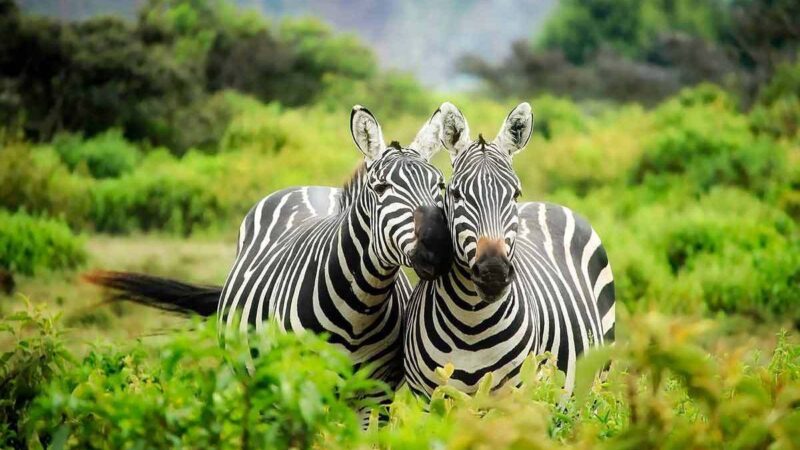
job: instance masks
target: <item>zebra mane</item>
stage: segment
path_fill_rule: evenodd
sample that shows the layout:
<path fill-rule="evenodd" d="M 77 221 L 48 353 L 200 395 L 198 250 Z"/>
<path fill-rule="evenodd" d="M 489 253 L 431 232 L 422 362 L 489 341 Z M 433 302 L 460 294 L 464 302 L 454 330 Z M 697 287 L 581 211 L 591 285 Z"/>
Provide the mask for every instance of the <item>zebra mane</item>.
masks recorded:
<path fill-rule="evenodd" d="M 354 171 L 350 178 L 346 181 L 338 198 L 338 206 L 337 211 L 339 212 L 344 211 L 347 207 L 351 205 L 363 185 L 361 181 L 366 170 L 366 162 L 362 161 Z"/>

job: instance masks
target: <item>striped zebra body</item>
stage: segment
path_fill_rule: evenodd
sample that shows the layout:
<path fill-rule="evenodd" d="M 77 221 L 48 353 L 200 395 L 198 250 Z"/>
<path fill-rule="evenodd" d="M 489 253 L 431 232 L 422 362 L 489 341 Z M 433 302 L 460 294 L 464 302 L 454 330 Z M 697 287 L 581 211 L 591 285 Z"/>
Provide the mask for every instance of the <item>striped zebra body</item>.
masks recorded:
<path fill-rule="evenodd" d="M 331 342 L 349 354 L 356 368 L 369 365 L 371 376 L 395 388 L 402 379 L 402 325 L 404 310 L 412 292 L 409 280 L 399 267 L 412 266 L 421 277 L 433 277 L 443 272 L 450 263 L 449 240 L 442 207 L 443 178 L 440 171 L 427 162 L 436 149 L 427 141 L 438 135 L 439 124 L 436 112 L 409 149 L 397 144 L 385 146 L 379 124 L 367 110 L 356 108 L 350 121 L 355 142 L 365 156 L 365 161 L 344 188 L 312 187 L 289 188 L 272 194 L 257 203 L 246 216 L 240 227 L 235 262 L 222 289 L 218 306 L 218 322 L 223 341 L 233 334 L 240 334 L 253 325 L 258 332 L 266 321 L 274 320 L 284 331 L 325 333 Z"/>
<path fill-rule="evenodd" d="M 547 203 L 516 203 L 520 185 L 511 165 L 511 155 L 526 145 L 532 126 L 531 110 L 523 104 L 511 113 L 494 143 L 469 142 L 466 122 L 454 106 L 450 112 L 464 128 L 450 134 L 455 140 L 442 139 L 453 154 L 454 173 L 447 192 L 445 211 L 451 228 L 455 257 L 451 270 L 439 279 L 421 282 L 415 289 L 406 314 L 407 324 L 404 339 L 404 367 L 406 380 L 413 391 L 429 395 L 439 383 L 434 370 L 451 362 L 455 369 L 448 383 L 465 392 L 475 392 L 480 379 L 489 372 L 494 372 L 493 388 L 506 383 L 518 384 L 520 367 L 528 355 L 550 352 L 557 357 L 558 367 L 566 373 L 566 389 L 571 390 L 574 382 L 576 358 L 588 348 L 614 340 L 614 284 L 606 254 L 597 234 L 585 220 L 567 208 Z M 526 113 L 531 123 L 525 124 Z"/>
<path fill-rule="evenodd" d="M 258 331 L 269 318 L 274 319 L 282 329 L 294 331 L 306 330 L 328 333 L 330 341 L 350 353 L 355 365 L 375 364 L 375 376 L 393 385 L 399 382 L 397 360 L 400 350 L 399 338 L 402 311 L 411 291 L 408 279 L 397 267 L 384 268 L 376 261 L 365 243 L 369 241 L 369 205 L 354 205 L 341 213 L 337 211 L 341 190 L 323 187 L 303 187 L 283 190 L 264 198 L 248 213 L 241 226 L 236 260 L 224 286 L 220 301 L 218 318 L 221 329 L 228 333 L 245 331 L 252 324 Z"/>
<path fill-rule="evenodd" d="M 556 356 L 559 369 L 567 373 L 566 385 L 571 386 L 574 380 L 576 358 L 589 347 L 614 341 L 614 286 L 605 252 L 597 235 L 587 222 L 565 207 L 543 203 L 520 203 L 520 225 L 513 262 L 517 275 L 505 300 L 488 304 L 480 301 L 465 269 L 456 264 L 449 273 L 434 281 L 422 281 L 415 289 L 407 311 L 407 330 L 405 338 L 405 363 L 406 381 L 414 391 L 429 395 L 438 384 L 434 370 L 451 362 L 456 369 L 448 383 L 465 392 L 474 392 L 480 379 L 488 372 L 494 372 L 495 386 L 510 382 L 516 386 L 521 365 L 528 355 L 549 352 Z"/>

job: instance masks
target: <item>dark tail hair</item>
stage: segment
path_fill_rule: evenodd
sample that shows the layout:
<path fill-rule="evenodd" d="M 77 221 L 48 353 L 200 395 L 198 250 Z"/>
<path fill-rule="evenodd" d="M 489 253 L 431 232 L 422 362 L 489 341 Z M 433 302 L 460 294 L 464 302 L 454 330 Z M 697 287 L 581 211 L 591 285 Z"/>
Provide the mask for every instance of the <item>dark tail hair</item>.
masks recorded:
<path fill-rule="evenodd" d="M 171 279 L 136 273 L 107 271 L 97 270 L 85 274 L 81 277 L 89 283 L 112 289 L 114 293 L 111 300 L 126 300 L 163 310 L 185 314 L 196 314 L 206 317 L 216 313 L 218 303 L 222 290 L 221 286 L 204 286 L 194 285 Z"/>

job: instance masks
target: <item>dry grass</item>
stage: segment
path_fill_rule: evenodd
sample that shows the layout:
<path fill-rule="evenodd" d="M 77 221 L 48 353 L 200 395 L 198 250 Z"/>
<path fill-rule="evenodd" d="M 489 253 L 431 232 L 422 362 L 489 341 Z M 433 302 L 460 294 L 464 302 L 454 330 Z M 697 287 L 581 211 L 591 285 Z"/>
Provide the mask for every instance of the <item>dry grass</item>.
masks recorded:
<path fill-rule="evenodd" d="M 132 304 L 105 304 L 102 290 L 80 280 L 80 274 L 87 269 L 104 269 L 141 272 L 205 284 L 222 284 L 234 257 L 235 243 L 218 240 L 187 239 L 158 236 L 135 236 L 125 237 L 93 236 L 88 239 L 87 246 L 89 261 L 85 269 L 70 273 L 41 275 L 34 277 L 17 277 L 16 293 L 10 297 L 0 293 L 0 312 L 6 314 L 26 307 L 20 296 L 24 296 L 38 303 L 46 303 L 51 311 L 60 313 L 72 339 L 70 343 L 77 348 L 98 340 L 112 340 L 148 339 L 186 323 L 185 319 L 160 311 Z"/>

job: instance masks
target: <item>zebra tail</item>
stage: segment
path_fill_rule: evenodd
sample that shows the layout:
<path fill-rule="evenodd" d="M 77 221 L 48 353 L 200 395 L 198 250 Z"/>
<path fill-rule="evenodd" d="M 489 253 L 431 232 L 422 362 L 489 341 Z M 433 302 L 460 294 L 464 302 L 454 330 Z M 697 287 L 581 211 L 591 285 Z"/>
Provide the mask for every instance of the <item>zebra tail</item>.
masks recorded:
<path fill-rule="evenodd" d="M 111 289 L 114 293 L 111 297 L 110 301 L 120 301 L 125 300 L 167 311 L 188 315 L 195 314 L 205 317 L 215 314 L 222 290 L 221 286 L 210 286 L 194 285 L 171 279 L 137 273 L 96 270 L 82 275 L 83 280 L 95 285 Z"/>

